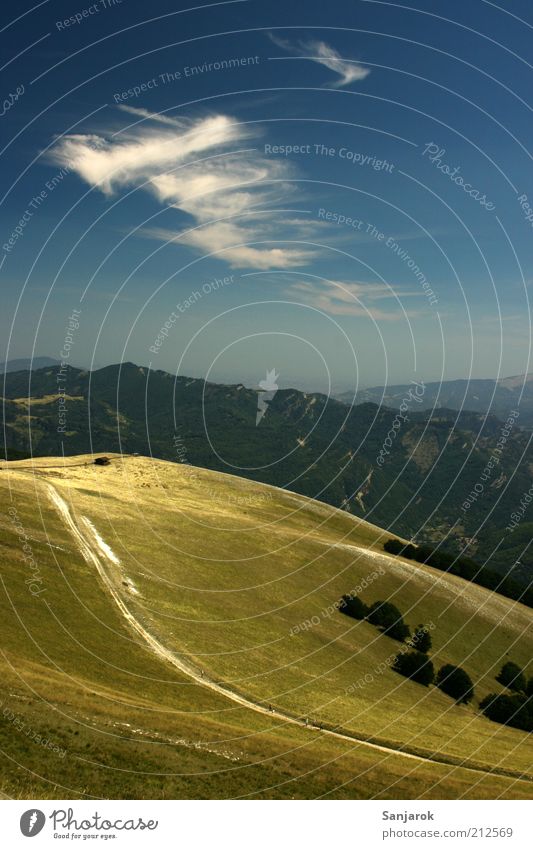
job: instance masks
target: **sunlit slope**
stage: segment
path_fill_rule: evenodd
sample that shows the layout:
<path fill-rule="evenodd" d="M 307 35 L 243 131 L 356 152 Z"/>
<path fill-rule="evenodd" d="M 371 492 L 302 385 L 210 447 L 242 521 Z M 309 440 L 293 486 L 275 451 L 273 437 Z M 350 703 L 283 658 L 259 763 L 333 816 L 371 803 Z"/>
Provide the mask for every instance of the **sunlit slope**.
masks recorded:
<path fill-rule="evenodd" d="M 10 705 L 46 724 L 51 737 L 60 736 L 71 755 L 35 765 L 37 773 L 78 795 L 172 795 L 363 796 L 529 795 L 531 784 L 433 764 L 425 764 L 333 739 L 242 707 L 206 686 L 211 680 L 255 702 L 395 747 L 513 772 L 528 771 L 532 759 L 523 733 L 495 725 L 477 714 L 476 705 L 458 708 L 435 688 L 424 689 L 383 668 L 400 646 L 366 623 L 355 623 L 330 608 L 341 594 L 367 583 L 361 594 L 365 602 L 391 597 L 410 624 L 434 622 L 434 663 L 453 662 L 464 666 L 475 682 L 477 698 L 496 688 L 495 675 L 507 654 L 526 666 L 531 653 L 530 611 L 456 578 L 380 554 L 385 535 L 379 529 L 308 499 L 234 477 L 139 457 L 113 458 L 110 466 L 97 467 L 84 458 L 11 463 L 0 475 L 4 505 L 12 498 L 41 571 L 43 594 L 30 595 L 15 528 L 5 512 L 1 532 L 5 594 L 1 631 L 7 662 L 4 670 Z M 110 586 L 147 633 L 206 680 L 203 686 L 158 657 L 130 626 L 110 594 Z M 104 577 L 87 561 L 53 498 L 54 491 L 67 506 L 72 517 L 99 556 Z M 25 740 L 22 753 L 9 722 L 2 722 L 3 740 L 26 769 L 43 752 Z M 13 778 L 8 768 L 7 793 Z"/>
<path fill-rule="evenodd" d="M 0 473 L 2 594 L 1 638 L 0 793 L 17 798 L 113 797 L 124 798 L 237 797 L 312 798 L 324 795 L 353 798 L 437 795 L 455 797 L 525 796 L 531 788 L 525 782 L 431 763 L 422 763 L 290 725 L 274 716 L 263 717 L 199 685 L 156 656 L 124 620 L 109 591 L 80 552 L 75 538 L 50 500 L 47 473 L 24 465 Z M 83 474 L 87 490 L 94 491 L 94 474 L 106 471 L 103 490 L 119 490 L 123 483 L 118 466 L 97 470 L 87 467 L 53 469 L 61 460 L 46 463 L 58 491 L 76 497 L 80 494 L 67 486 L 73 474 Z M 29 545 L 37 570 L 23 562 L 23 545 Z"/>

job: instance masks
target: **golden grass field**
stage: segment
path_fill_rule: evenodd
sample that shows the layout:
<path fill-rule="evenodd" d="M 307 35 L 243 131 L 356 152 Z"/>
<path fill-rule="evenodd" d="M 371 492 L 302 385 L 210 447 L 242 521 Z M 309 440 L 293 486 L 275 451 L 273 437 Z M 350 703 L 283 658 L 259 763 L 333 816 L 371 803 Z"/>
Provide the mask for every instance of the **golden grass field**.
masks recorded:
<path fill-rule="evenodd" d="M 528 734 L 490 722 L 478 712 L 479 699 L 500 689 L 494 677 L 509 658 L 532 671 L 531 611 L 520 604 L 440 571 L 382 553 L 388 533 L 348 514 L 298 495 L 233 476 L 141 457 L 112 457 L 110 466 L 94 466 L 92 456 L 3 463 L 0 475 L 4 507 L 0 524 L 3 590 L 2 613 L 2 793 L 18 798 L 319 798 L 531 798 L 533 786 L 532 748 Z M 464 667 L 475 684 L 475 700 L 460 707 L 435 687 L 425 688 L 395 674 L 388 665 L 401 646 L 369 624 L 344 617 L 334 607 L 340 595 L 361 588 L 362 600 L 392 599 L 410 625 L 432 623 L 433 664 L 453 663 Z M 23 560 L 23 544 L 30 545 L 33 567 Z"/>

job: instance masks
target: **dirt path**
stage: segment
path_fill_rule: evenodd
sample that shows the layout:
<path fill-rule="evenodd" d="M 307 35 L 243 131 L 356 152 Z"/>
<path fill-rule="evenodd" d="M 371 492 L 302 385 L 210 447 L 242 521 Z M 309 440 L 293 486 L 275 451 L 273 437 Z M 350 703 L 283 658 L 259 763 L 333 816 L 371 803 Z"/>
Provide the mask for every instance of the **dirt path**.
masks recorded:
<path fill-rule="evenodd" d="M 533 781 L 533 777 L 510 770 L 486 769 L 481 766 L 463 763 L 459 759 L 443 755 L 439 757 L 425 756 L 369 741 L 350 733 L 316 725 L 282 711 L 264 706 L 215 681 L 165 647 L 146 630 L 130 611 L 115 588 L 100 560 L 100 556 L 104 557 L 114 569 L 120 562 L 108 544 L 104 542 L 89 519 L 81 517 L 82 522 L 93 540 L 86 537 L 73 517 L 69 507 L 53 485 L 47 484 L 49 497 L 77 542 L 80 552 L 88 564 L 95 567 L 106 589 L 129 624 L 151 648 L 160 659 L 169 662 L 181 672 L 201 685 L 245 708 L 299 727 L 351 743 L 360 745 L 392 756 L 401 757 L 423 763 L 431 763 L 459 768 L 478 773 L 495 775 L 529 781 Z"/>

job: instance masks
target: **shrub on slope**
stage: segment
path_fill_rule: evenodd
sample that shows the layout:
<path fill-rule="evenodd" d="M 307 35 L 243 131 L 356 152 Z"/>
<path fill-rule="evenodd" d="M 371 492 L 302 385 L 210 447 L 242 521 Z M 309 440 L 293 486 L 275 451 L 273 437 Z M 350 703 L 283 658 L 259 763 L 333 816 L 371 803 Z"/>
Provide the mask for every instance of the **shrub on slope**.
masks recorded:
<path fill-rule="evenodd" d="M 393 670 L 410 679 L 425 686 L 429 686 L 434 681 L 434 670 L 433 663 L 427 655 L 417 651 L 398 654 L 392 665 Z"/>
<path fill-rule="evenodd" d="M 474 688 L 473 683 L 468 674 L 460 667 L 449 664 L 445 664 L 438 672 L 435 683 L 438 688 L 451 697 L 458 703 L 466 703 L 470 702 L 474 694 Z"/>

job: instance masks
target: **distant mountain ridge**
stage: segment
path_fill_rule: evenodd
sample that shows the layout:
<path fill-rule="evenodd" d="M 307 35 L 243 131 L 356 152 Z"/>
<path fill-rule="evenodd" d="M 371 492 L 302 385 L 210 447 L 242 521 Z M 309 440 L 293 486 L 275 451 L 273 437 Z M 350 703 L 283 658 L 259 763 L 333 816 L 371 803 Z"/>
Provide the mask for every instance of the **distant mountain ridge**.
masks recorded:
<path fill-rule="evenodd" d="M 60 361 L 51 357 L 43 356 L 32 358 L 26 358 L 9 360 L 0 364 L 0 374 L 27 370 L 32 370 L 32 371 L 53 366 L 59 365 Z"/>
<path fill-rule="evenodd" d="M 91 372 L 69 367 L 62 395 L 58 393 L 58 366 L 32 371 L 30 384 L 27 370 L 5 375 L 4 419 L 7 457 L 71 455 L 96 452 L 137 453 L 229 473 L 285 488 L 324 501 L 406 537 L 435 543 L 443 541 L 477 559 L 490 557 L 489 568 L 512 573 L 514 579 L 528 583 L 533 576 L 533 551 L 527 547 L 533 533 L 533 513 L 525 512 L 513 534 L 508 529 L 512 515 L 531 486 L 533 455 L 530 434 L 513 423 L 496 463 L 493 458 L 505 425 L 497 418 L 475 412 L 447 410 L 422 411 L 413 400 L 402 421 L 395 410 L 368 402 L 352 407 L 321 394 L 279 389 L 269 402 L 267 412 L 257 426 L 258 392 L 240 385 L 221 385 L 122 363 Z"/>
<path fill-rule="evenodd" d="M 505 419 L 512 408 L 520 407 L 520 426 L 533 428 L 533 373 L 525 375 L 513 376 L 496 380 L 488 379 L 457 380 L 426 383 L 421 405 L 421 409 L 441 408 L 472 411 L 492 415 Z M 370 402 L 398 409 L 411 384 L 372 387 L 359 391 L 354 398 L 353 393 L 344 392 L 334 395 L 337 399 L 346 404 Z"/>

